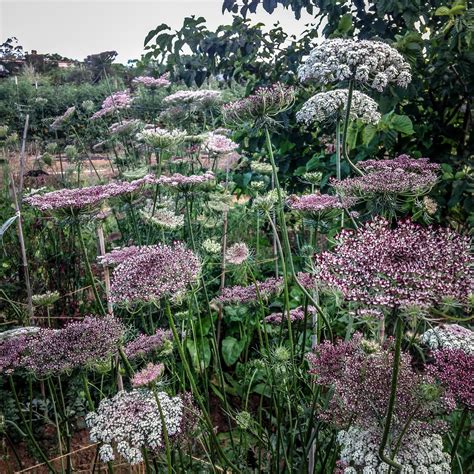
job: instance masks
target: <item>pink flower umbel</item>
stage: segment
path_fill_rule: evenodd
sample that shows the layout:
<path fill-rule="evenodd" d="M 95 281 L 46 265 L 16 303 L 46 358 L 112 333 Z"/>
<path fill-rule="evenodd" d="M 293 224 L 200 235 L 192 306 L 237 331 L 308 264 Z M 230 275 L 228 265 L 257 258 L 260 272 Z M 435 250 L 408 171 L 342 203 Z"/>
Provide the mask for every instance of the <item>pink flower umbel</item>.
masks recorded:
<path fill-rule="evenodd" d="M 175 243 L 171 246 L 165 245 L 144 246 L 133 256 L 126 259 L 115 268 L 112 276 L 111 299 L 112 303 L 128 303 L 157 301 L 164 297 L 177 297 L 184 293 L 188 286 L 197 280 L 201 270 L 201 265 L 198 257 L 181 243 Z"/>
<path fill-rule="evenodd" d="M 227 287 L 223 289 L 221 295 L 214 300 L 216 302 L 226 304 L 238 304 L 255 303 L 259 298 L 266 300 L 273 295 L 277 294 L 283 290 L 283 278 L 269 278 L 261 282 L 256 281 L 256 285 Z"/>
<path fill-rule="evenodd" d="M 277 325 L 287 322 L 287 313 L 275 312 L 265 317 L 264 321 L 267 323 Z M 290 322 L 292 323 L 305 320 L 305 313 L 304 308 L 300 306 L 300 307 L 290 310 Z M 312 306 L 308 306 L 307 311 L 308 315 L 308 319 L 311 320 L 311 315 L 315 313 L 317 309 Z"/>
<path fill-rule="evenodd" d="M 133 79 L 133 84 L 141 85 L 147 88 L 167 87 L 167 86 L 171 85 L 171 81 L 169 79 L 169 73 L 166 73 L 157 78 L 149 76 L 139 76 Z"/>
<path fill-rule="evenodd" d="M 337 209 L 342 209 L 350 207 L 356 203 L 356 199 L 324 194 L 308 194 L 310 195 L 296 196 L 291 196 L 288 200 L 288 204 L 291 209 L 302 212 L 314 213 Z"/>
<path fill-rule="evenodd" d="M 242 243 L 237 243 L 228 248 L 225 254 L 225 262 L 235 265 L 240 265 L 247 261 L 250 255 L 249 249 L 245 243 L 241 242 Z"/>
<path fill-rule="evenodd" d="M 165 368 L 163 364 L 155 364 L 149 363 L 146 367 L 139 372 L 135 374 L 132 380 L 132 387 L 137 388 L 151 385 L 161 378 L 163 374 Z"/>
<path fill-rule="evenodd" d="M 392 307 L 421 306 L 426 307 L 441 302 L 443 298 L 451 298 L 461 302 L 465 301 L 472 290 L 473 282 L 469 238 L 462 236 L 447 228 L 423 227 L 410 221 L 399 222 L 394 229 L 383 219 L 379 218 L 367 224 L 358 232 L 344 230 L 340 233 L 336 247 L 330 252 L 325 252 L 315 257 L 321 283 L 341 291 L 347 300 L 365 304 Z"/>
<path fill-rule="evenodd" d="M 141 334 L 133 340 L 125 345 L 124 352 L 129 359 L 135 359 L 140 357 L 145 358 L 151 355 L 158 353 L 166 352 L 172 348 L 172 332 L 169 330 L 165 330 L 160 328 L 156 330 L 155 334 L 151 335 Z"/>

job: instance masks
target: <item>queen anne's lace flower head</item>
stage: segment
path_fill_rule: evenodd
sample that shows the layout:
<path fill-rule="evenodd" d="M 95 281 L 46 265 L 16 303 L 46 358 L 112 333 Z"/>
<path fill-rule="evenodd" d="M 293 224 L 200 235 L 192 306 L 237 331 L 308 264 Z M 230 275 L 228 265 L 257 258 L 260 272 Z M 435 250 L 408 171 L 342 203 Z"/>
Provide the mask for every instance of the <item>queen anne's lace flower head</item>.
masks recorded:
<path fill-rule="evenodd" d="M 226 304 L 239 304 L 254 303 L 260 298 L 265 301 L 270 297 L 280 292 L 283 288 L 283 278 L 269 278 L 261 282 L 257 282 L 253 285 L 245 286 L 239 286 L 227 287 L 223 289 L 220 296 L 215 299 L 215 302 Z"/>
<path fill-rule="evenodd" d="M 298 69 L 298 75 L 301 81 L 314 81 L 325 84 L 347 80 L 355 80 L 369 85 L 381 92 L 388 84 L 392 83 L 405 88 L 411 81 L 410 67 L 403 57 L 397 50 L 385 43 L 379 41 L 344 39 L 328 39 L 313 49 L 307 59 Z"/>
<path fill-rule="evenodd" d="M 204 143 L 205 148 L 211 152 L 218 153 L 229 153 L 236 150 L 239 145 L 224 135 L 218 134 L 214 132 L 210 132 L 207 137 Z"/>
<path fill-rule="evenodd" d="M 151 385 L 155 383 L 162 377 L 164 370 L 164 364 L 157 364 L 149 363 L 145 368 L 135 374 L 132 379 L 132 386 L 135 388 L 141 387 L 145 387 Z"/>
<path fill-rule="evenodd" d="M 119 343 L 123 335 L 124 329 L 120 322 L 111 316 L 102 318 L 87 316 L 83 320 L 72 322 L 60 330 L 42 328 L 39 331 L 1 342 L 0 352 L 5 352 L 9 361 L 0 364 L 4 368 L 11 371 L 15 369 L 24 369 L 38 376 L 42 376 L 51 374 L 56 375 L 78 368 L 91 367 L 97 363 L 104 362 L 116 353 Z"/>
<path fill-rule="evenodd" d="M 185 191 L 189 191 L 211 181 L 215 179 L 214 172 L 208 171 L 201 175 L 193 175 L 187 176 L 177 173 L 167 176 L 163 175 L 156 180 L 156 183 L 160 185 L 185 192 Z"/>
<path fill-rule="evenodd" d="M 214 90 L 207 90 L 182 90 L 168 96 L 163 99 L 163 104 L 169 106 L 190 105 L 194 105 L 200 107 L 209 107 L 215 105 L 220 100 L 221 92 Z"/>
<path fill-rule="evenodd" d="M 129 120 L 123 120 L 119 122 L 112 124 L 109 128 L 109 132 L 113 135 L 131 135 L 135 133 L 142 125 L 141 121 L 137 119 L 133 119 Z"/>
<path fill-rule="evenodd" d="M 287 321 L 287 313 L 275 312 L 265 317 L 264 321 L 267 323 L 276 325 L 285 324 Z M 301 305 L 300 307 L 290 310 L 290 322 L 294 322 L 303 321 L 305 318 L 305 313 L 304 309 Z M 312 306 L 308 306 L 307 311 L 308 319 L 310 319 L 312 314 L 316 313 L 316 308 Z"/>
<path fill-rule="evenodd" d="M 420 342 L 433 350 L 444 349 L 461 349 L 470 354 L 474 354 L 474 331 L 462 326 L 455 324 L 446 324 L 428 330 L 420 336 Z"/>
<path fill-rule="evenodd" d="M 124 352 L 129 359 L 141 358 L 145 358 L 153 354 L 165 354 L 172 351 L 172 331 L 158 328 L 153 335 L 140 334 L 134 339 L 126 344 L 124 348 Z"/>
<path fill-rule="evenodd" d="M 297 121 L 303 122 L 307 125 L 313 123 L 322 123 L 342 119 L 346 114 L 348 92 L 347 88 L 318 93 L 305 102 L 300 110 L 296 114 Z M 380 120 L 381 115 L 378 111 L 378 105 L 372 98 L 361 92 L 357 91 L 353 91 L 349 117 L 353 120 L 360 120 L 365 123 L 375 124 Z"/>
<path fill-rule="evenodd" d="M 75 112 L 76 108 L 77 107 L 73 106 L 67 109 L 62 115 L 56 118 L 50 126 L 52 130 L 58 130 L 68 119 L 72 117 Z"/>
<path fill-rule="evenodd" d="M 150 390 L 133 390 L 129 392 L 120 391 L 112 398 L 106 398 L 102 400 L 96 412 L 89 413 L 86 417 L 86 424 L 90 431 L 90 437 L 93 442 L 102 443 L 99 454 L 103 463 L 115 459 L 115 452 L 121 455 L 131 464 L 136 464 L 142 462 L 142 449 L 146 448 L 158 453 L 165 446 L 163 428 L 158 403 L 159 401 L 169 439 L 175 442 L 192 427 L 196 419 L 195 410 L 189 397 L 183 396 L 171 397 L 164 392 L 159 392 L 155 395 Z"/>
<path fill-rule="evenodd" d="M 462 236 L 447 228 L 423 227 L 410 221 L 399 222 L 394 229 L 383 219 L 379 218 L 367 224 L 357 232 L 343 230 L 333 251 L 320 254 L 316 258 L 320 282 L 340 290 L 347 300 L 359 302 L 370 306 L 377 305 L 390 307 L 429 306 L 441 302 L 443 298 L 451 298 L 464 303 L 472 289 L 472 261 L 469 238 Z"/>
<path fill-rule="evenodd" d="M 198 257 L 181 243 L 175 243 L 171 246 L 163 245 L 144 246 L 134 255 L 128 258 L 118 265 L 113 272 L 110 298 L 112 303 L 125 303 L 157 301 L 164 297 L 179 297 L 191 283 L 195 282 L 200 273 L 201 265 Z"/>
<path fill-rule="evenodd" d="M 93 114 L 90 120 L 95 120 L 102 117 L 109 115 L 118 110 L 130 108 L 133 101 L 133 99 L 127 90 L 116 92 L 106 98 L 103 102 L 100 110 Z"/>
<path fill-rule="evenodd" d="M 221 251 L 222 246 L 221 245 L 218 241 L 211 239 L 207 239 L 202 242 L 202 247 L 205 252 L 209 254 L 219 254 Z"/>
<path fill-rule="evenodd" d="M 186 136 L 186 132 L 177 129 L 171 130 L 164 129 L 160 128 L 155 128 L 151 129 L 146 129 L 141 132 L 137 135 L 137 139 L 145 143 L 154 148 L 164 149 L 181 144 L 184 140 Z"/>
<path fill-rule="evenodd" d="M 139 76 L 133 79 L 133 84 L 141 85 L 147 88 L 151 88 L 164 87 L 171 85 L 171 81 L 169 79 L 169 73 L 166 73 L 157 78 L 149 76 Z"/>
<path fill-rule="evenodd" d="M 272 166 L 270 163 L 260 162 L 251 162 L 250 166 L 252 171 L 259 174 L 266 175 L 271 175 L 273 171 Z"/>
<path fill-rule="evenodd" d="M 393 460 L 402 465 L 401 474 L 424 473 L 451 473 L 451 458 L 449 454 L 443 451 L 443 444 L 442 437 L 437 434 L 426 435 L 422 433 L 409 435 Z M 349 429 L 340 431 L 337 437 L 337 441 L 341 446 L 340 463 L 343 467 L 339 472 L 343 474 L 355 474 L 359 472 L 370 473 L 388 473 L 390 466 L 382 461 L 378 455 L 379 443 L 371 432 L 352 425 Z M 391 453 L 387 450 L 386 454 L 389 458 Z"/>
<path fill-rule="evenodd" d="M 233 245 L 229 247 L 225 253 L 225 262 L 235 265 L 240 265 L 249 259 L 250 255 L 250 252 L 246 244 L 242 242 Z"/>
<path fill-rule="evenodd" d="M 277 83 L 269 87 L 260 87 L 251 95 L 237 101 L 229 103 L 223 106 L 223 110 L 224 119 L 228 122 L 240 123 L 247 122 L 253 122 L 258 120 L 267 119 L 287 110 L 293 105 L 295 98 L 295 88 L 279 83 Z"/>
<path fill-rule="evenodd" d="M 342 197 L 324 194 L 310 194 L 308 195 L 297 196 L 293 195 L 288 198 L 288 204 L 291 209 L 302 212 L 315 213 L 337 209 L 344 209 L 353 206 L 357 201 L 353 198 Z"/>

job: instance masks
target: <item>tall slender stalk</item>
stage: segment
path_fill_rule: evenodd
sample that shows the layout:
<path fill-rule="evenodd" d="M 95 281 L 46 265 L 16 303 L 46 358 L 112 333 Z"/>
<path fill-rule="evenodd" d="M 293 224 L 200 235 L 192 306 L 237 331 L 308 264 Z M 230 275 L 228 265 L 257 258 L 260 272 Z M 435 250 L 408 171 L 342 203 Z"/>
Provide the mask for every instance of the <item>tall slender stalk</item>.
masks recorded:
<path fill-rule="evenodd" d="M 398 315 L 396 315 L 395 330 L 395 351 L 394 355 L 389 404 L 387 409 L 381 443 L 378 451 L 380 459 L 391 466 L 397 469 L 401 469 L 403 467 L 385 454 L 385 450 L 389 438 L 391 425 L 396 399 L 396 394 L 398 382 L 398 377 L 400 365 L 401 351 L 401 346 L 403 335 L 403 323 L 402 318 Z"/>

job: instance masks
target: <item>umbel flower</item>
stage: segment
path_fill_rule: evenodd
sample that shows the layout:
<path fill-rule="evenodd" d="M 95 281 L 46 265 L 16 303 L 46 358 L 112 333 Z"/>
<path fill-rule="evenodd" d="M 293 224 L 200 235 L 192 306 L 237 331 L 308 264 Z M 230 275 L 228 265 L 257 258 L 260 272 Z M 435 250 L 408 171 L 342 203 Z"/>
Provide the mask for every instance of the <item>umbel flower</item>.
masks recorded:
<path fill-rule="evenodd" d="M 251 162 L 250 164 L 251 170 L 255 173 L 256 173 L 264 175 L 271 175 L 272 173 L 272 166 L 270 163 L 260 162 Z"/>
<path fill-rule="evenodd" d="M 153 354 L 164 354 L 172 351 L 172 331 L 158 328 L 155 333 L 152 335 L 141 334 L 133 340 L 127 343 L 124 348 L 124 352 L 129 359 L 135 359 L 140 357 L 145 358 Z"/>
<path fill-rule="evenodd" d="M 139 211 L 144 220 L 149 222 L 163 229 L 168 230 L 175 230 L 184 226 L 184 216 L 175 214 L 173 211 L 166 209 L 160 208 L 162 209 L 155 209 L 154 213 L 145 210 Z"/>
<path fill-rule="evenodd" d="M 213 301 L 224 304 L 239 304 L 254 303 L 260 298 L 265 301 L 272 296 L 281 292 L 283 288 L 283 278 L 272 278 L 267 279 L 262 282 L 257 281 L 254 285 L 246 286 L 236 286 L 223 288 L 221 295 Z"/>
<path fill-rule="evenodd" d="M 132 379 L 132 385 L 134 388 L 145 387 L 153 384 L 157 382 L 162 376 L 165 368 L 163 364 L 157 364 L 149 363 L 146 367 L 139 372 L 134 375 Z"/>
<path fill-rule="evenodd" d="M 469 239 L 447 228 L 423 227 L 408 220 L 399 222 L 395 228 L 391 228 L 388 222 L 381 218 L 368 223 L 357 232 L 345 229 L 339 234 L 338 242 L 333 251 L 320 254 L 316 258 L 320 282 L 341 291 L 345 299 L 362 303 L 369 306 L 374 305 L 393 307 L 421 306 L 428 307 L 441 302 L 443 298 L 451 298 L 461 302 L 465 301 L 472 290 L 472 260 Z"/>
<path fill-rule="evenodd" d="M 420 336 L 420 342 L 433 350 L 444 349 L 461 349 L 469 354 L 474 354 L 474 331 L 456 324 L 446 324 L 428 330 Z"/>
<path fill-rule="evenodd" d="M 110 126 L 108 130 L 113 135 L 131 135 L 135 133 L 142 125 L 141 121 L 137 119 L 133 119 L 129 120 L 123 120 L 120 122 L 115 123 Z"/>
<path fill-rule="evenodd" d="M 58 375 L 64 372 L 78 368 L 89 367 L 106 360 L 116 353 L 119 342 L 122 337 L 124 329 L 120 322 L 111 316 L 101 318 L 88 316 L 81 320 L 70 323 L 62 329 L 57 330 L 49 329 L 42 329 L 32 334 L 13 339 L 18 339 L 15 344 L 8 344 L 8 347 L 2 347 L 7 353 L 11 354 L 8 370 L 24 369 L 38 376 L 42 376 L 50 374 Z"/>
<path fill-rule="evenodd" d="M 287 313 L 275 312 L 265 317 L 264 321 L 270 324 L 279 325 L 287 321 Z M 294 322 L 303 321 L 305 318 L 305 313 L 304 309 L 301 305 L 300 307 L 290 310 L 289 314 L 290 318 L 290 322 Z M 316 313 L 316 308 L 312 306 L 307 306 L 307 314 L 312 314 Z"/>
<path fill-rule="evenodd" d="M 215 179 L 214 172 L 208 171 L 202 175 L 194 175 L 186 176 L 178 173 L 168 176 L 163 175 L 159 177 L 156 181 L 157 184 L 167 187 L 173 188 L 183 192 L 191 191 L 191 190 Z"/>
<path fill-rule="evenodd" d="M 426 193 L 433 187 L 437 180 L 437 176 L 436 172 L 439 168 L 439 165 L 430 162 L 428 158 L 413 159 L 406 155 L 401 155 L 393 159 L 385 160 L 368 160 L 357 165 L 368 174 L 352 178 L 347 178 L 341 181 L 331 180 L 331 184 L 339 195 L 364 197 L 369 199 L 377 195 L 418 195 Z"/>
<path fill-rule="evenodd" d="M 193 105 L 199 107 L 209 107 L 215 105 L 219 100 L 221 95 L 221 91 L 211 90 L 181 90 L 164 98 L 162 103 L 168 106 Z"/>
<path fill-rule="evenodd" d="M 115 268 L 112 277 L 111 294 L 110 298 L 112 303 L 128 303 L 157 301 L 164 297 L 177 298 L 185 291 L 187 287 L 197 279 L 200 273 L 201 265 L 198 257 L 181 243 L 176 242 L 171 246 L 161 244 L 141 247 L 136 254 L 126 259 Z"/>
<path fill-rule="evenodd" d="M 165 446 L 163 428 L 157 398 L 160 405 L 167 433 L 170 440 L 175 442 L 188 431 L 192 429 L 196 421 L 196 411 L 189 396 L 179 396 L 171 397 L 164 392 L 158 392 L 155 399 L 154 393 L 148 390 L 133 390 L 129 392 L 120 390 L 113 398 L 106 398 L 102 400 L 96 412 L 89 413 L 86 417 L 86 424 L 89 428 L 91 441 L 102 443 L 99 453 L 101 461 L 106 462 L 115 460 L 115 452 L 121 455 L 131 464 L 143 462 L 142 449 L 146 448 L 158 453 Z"/>
<path fill-rule="evenodd" d="M 135 77 L 132 81 L 134 84 L 141 85 L 147 88 L 167 87 L 167 86 L 171 85 L 171 81 L 169 79 L 169 73 L 166 73 L 157 78 L 149 76 L 141 76 Z"/>
<path fill-rule="evenodd" d="M 368 438 L 373 440 L 378 448 L 382 436 L 384 420 L 390 398 L 394 353 L 392 346 L 380 347 L 363 340 L 361 334 L 355 334 L 350 341 L 338 341 L 335 345 L 327 341 L 317 346 L 314 353 L 308 354 L 307 359 L 310 366 L 310 373 L 314 375 L 318 384 L 331 388 L 333 394 L 327 406 L 319 412 L 318 417 L 339 427 L 344 428 L 351 425 L 368 433 Z M 428 435 L 442 432 L 447 426 L 436 417 L 451 411 L 456 407 L 451 395 L 437 386 L 434 378 L 430 375 L 417 373 L 412 366 L 411 355 L 402 352 L 400 362 L 394 414 L 390 430 L 390 442 L 388 446 L 391 452 L 402 433 L 407 437 L 402 439 L 401 444 L 402 450 L 410 444 L 410 436 Z"/>
<path fill-rule="evenodd" d="M 214 132 L 209 132 L 204 143 L 205 148 L 211 152 L 216 153 L 229 153 L 236 150 L 239 146 L 239 145 L 224 135 L 219 134 Z"/>
<path fill-rule="evenodd" d="M 67 109 L 62 115 L 56 118 L 53 122 L 50 127 L 53 130 L 58 130 L 75 112 L 76 108 L 77 107 L 73 106 Z"/>
<path fill-rule="evenodd" d="M 291 209 L 302 212 L 313 213 L 337 209 L 344 209 L 352 206 L 356 203 L 356 199 L 352 198 L 342 197 L 324 194 L 311 194 L 307 195 L 297 196 L 294 195 L 289 197 L 288 204 Z"/>
<path fill-rule="evenodd" d="M 320 123 L 336 121 L 345 117 L 346 113 L 348 94 L 347 88 L 318 93 L 305 102 L 302 107 L 296 114 L 297 121 L 302 122 L 308 125 L 312 123 Z M 354 91 L 353 92 L 349 115 L 351 120 L 360 120 L 365 123 L 371 124 L 375 124 L 380 120 L 381 115 L 378 111 L 378 104 L 371 98 L 362 92 Z"/>
<path fill-rule="evenodd" d="M 385 43 L 378 41 L 346 39 L 330 39 L 313 49 L 305 62 L 298 69 L 298 75 L 301 81 L 314 81 L 322 84 L 326 84 L 348 80 L 354 80 L 371 86 L 379 91 L 383 91 L 388 84 L 392 83 L 405 88 L 411 81 L 410 67 L 403 57 L 397 50 Z"/>
<path fill-rule="evenodd" d="M 229 103 L 223 106 L 222 110 L 224 118 L 227 122 L 234 123 L 252 122 L 260 120 L 266 120 L 279 114 L 290 108 L 294 102 L 296 93 L 294 88 L 280 83 L 277 83 L 269 87 L 261 87 L 255 90 L 254 94 L 234 102 Z"/>
<path fill-rule="evenodd" d="M 338 433 L 337 440 L 341 447 L 340 461 L 338 462 L 340 469 L 335 471 L 335 474 L 355 474 L 359 472 L 370 473 L 388 473 L 390 466 L 380 460 L 378 453 L 379 444 L 369 431 L 353 426 Z M 401 474 L 424 473 L 451 473 L 451 458 L 449 454 L 443 451 L 443 444 L 442 437 L 438 434 L 425 435 L 420 433 L 410 435 L 396 455 L 394 460 L 402 466 Z M 385 454 L 390 457 L 391 453 L 387 450 Z"/>
<path fill-rule="evenodd" d="M 219 254 L 221 251 L 221 247 L 222 249 L 221 243 L 215 240 L 211 239 L 207 239 L 202 242 L 202 247 L 205 252 L 209 254 Z"/>
<path fill-rule="evenodd" d="M 26 203 L 42 211 L 54 211 L 77 212 L 96 207 L 104 200 L 121 195 L 134 192 L 144 185 L 151 183 L 151 174 L 141 179 L 130 182 L 113 182 L 103 185 L 99 185 L 80 188 L 63 189 L 43 194 L 36 194 L 24 199 Z"/>
<path fill-rule="evenodd" d="M 242 242 L 234 244 L 228 248 L 225 254 L 225 262 L 235 265 L 241 265 L 250 258 L 250 252 L 246 244 Z"/>
<path fill-rule="evenodd" d="M 178 145 L 183 142 L 186 136 L 186 132 L 176 129 L 172 130 L 168 130 L 160 128 L 154 128 L 152 129 L 146 129 L 137 135 L 137 139 L 144 142 L 148 145 L 154 148 L 163 149 L 169 148 Z"/>
<path fill-rule="evenodd" d="M 102 117 L 109 115 L 118 110 L 123 109 L 130 108 L 133 101 L 133 99 L 127 90 L 123 90 L 114 93 L 106 98 L 103 102 L 100 110 L 96 112 L 92 115 L 91 120 L 95 120 Z"/>

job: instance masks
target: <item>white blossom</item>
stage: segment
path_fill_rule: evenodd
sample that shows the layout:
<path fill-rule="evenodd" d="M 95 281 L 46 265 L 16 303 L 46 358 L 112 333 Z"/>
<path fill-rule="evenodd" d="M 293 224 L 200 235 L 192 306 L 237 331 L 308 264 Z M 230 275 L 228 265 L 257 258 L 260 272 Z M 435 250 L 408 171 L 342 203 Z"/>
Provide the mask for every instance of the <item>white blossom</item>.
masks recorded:
<path fill-rule="evenodd" d="M 443 325 L 428 330 L 420 336 L 421 343 L 433 350 L 450 349 L 461 349 L 470 354 L 474 354 L 474 331 L 456 324 L 452 324 L 448 325 Z"/>
<path fill-rule="evenodd" d="M 313 49 L 307 59 L 298 69 L 298 74 L 301 81 L 313 80 L 322 84 L 327 84 L 347 80 L 355 80 L 369 85 L 381 92 L 390 82 L 402 87 L 407 87 L 411 80 L 410 66 L 399 52 L 388 44 L 378 41 L 346 39 L 329 39 Z"/>

